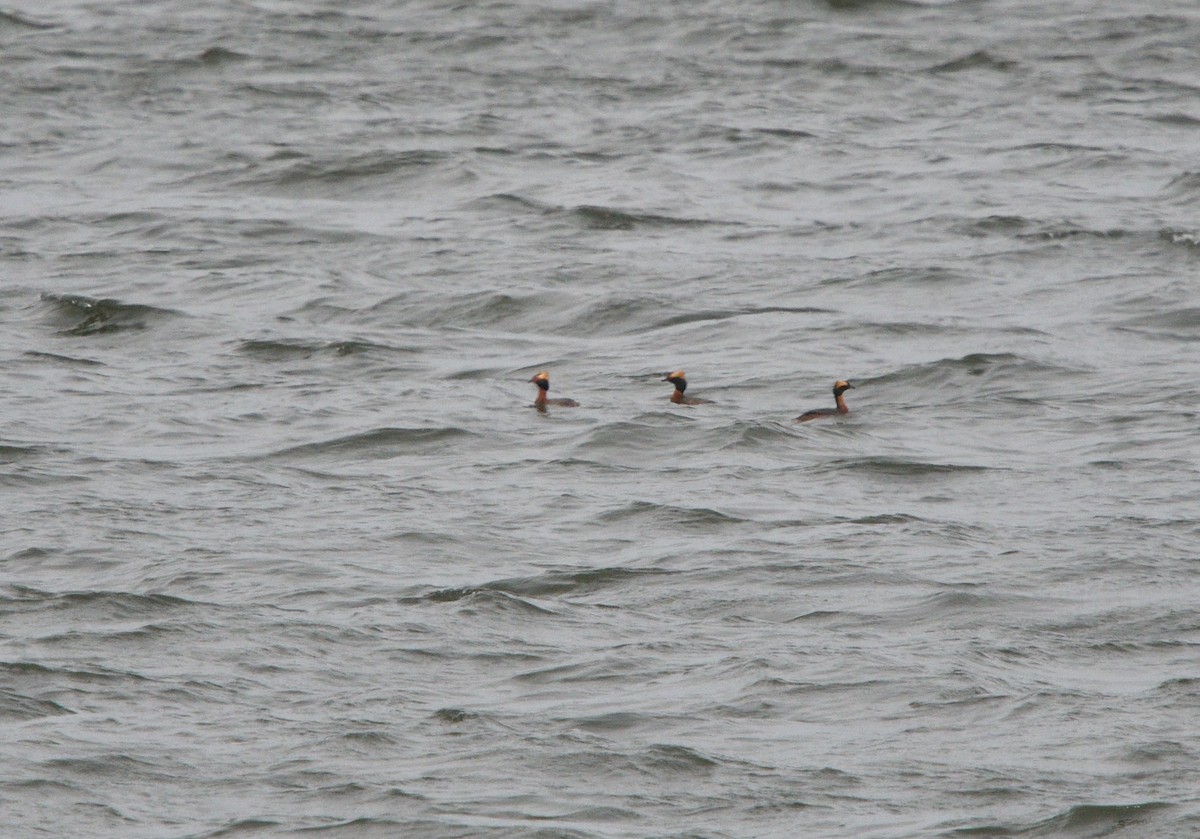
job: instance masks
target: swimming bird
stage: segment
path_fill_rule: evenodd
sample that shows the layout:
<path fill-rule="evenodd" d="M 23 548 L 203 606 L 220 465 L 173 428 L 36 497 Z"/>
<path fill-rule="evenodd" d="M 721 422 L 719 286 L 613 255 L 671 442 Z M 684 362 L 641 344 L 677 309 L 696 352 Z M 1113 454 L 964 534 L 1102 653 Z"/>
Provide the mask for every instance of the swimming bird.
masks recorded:
<path fill-rule="evenodd" d="M 662 381 L 670 382 L 675 386 L 675 390 L 670 398 L 673 403 L 678 404 L 688 405 L 711 404 L 711 400 L 693 397 L 688 397 L 684 395 L 687 385 L 686 376 L 684 370 L 679 370 L 667 375 Z"/>
<path fill-rule="evenodd" d="M 824 417 L 849 414 L 849 410 L 845 403 L 843 396 L 845 391 L 854 387 L 847 381 L 839 380 L 833 385 L 833 393 L 835 400 L 835 408 L 823 408 L 807 411 L 796 418 L 794 422 L 804 422 Z"/>
<path fill-rule="evenodd" d="M 547 395 L 549 388 L 549 375 L 547 371 L 543 371 L 534 375 L 529 381 L 537 385 L 538 391 L 534 406 L 540 411 L 545 411 L 547 406 L 566 407 L 578 407 L 579 403 L 572 399 L 562 398 L 548 399 Z"/>

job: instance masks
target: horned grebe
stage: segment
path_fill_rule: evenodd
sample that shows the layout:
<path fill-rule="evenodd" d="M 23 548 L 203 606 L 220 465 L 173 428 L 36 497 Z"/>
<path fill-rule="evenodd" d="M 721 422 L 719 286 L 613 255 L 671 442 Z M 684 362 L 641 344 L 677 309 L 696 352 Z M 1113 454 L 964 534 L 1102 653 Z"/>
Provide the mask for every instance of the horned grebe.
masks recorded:
<path fill-rule="evenodd" d="M 838 380 L 833 387 L 833 392 L 836 408 L 825 408 L 810 410 L 797 417 L 794 422 L 804 422 L 824 417 L 849 414 L 849 410 L 844 401 L 843 394 L 846 390 L 854 388 L 849 382 L 844 380 Z"/>
<path fill-rule="evenodd" d="M 662 381 L 670 382 L 675 386 L 675 390 L 670 398 L 673 403 L 678 404 L 688 405 L 711 404 L 711 400 L 685 396 L 684 393 L 687 387 L 686 375 L 681 369 L 666 376 Z"/>
<path fill-rule="evenodd" d="M 549 388 L 549 374 L 545 370 L 533 376 L 529 381 L 537 385 L 538 392 L 533 405 L 540 411 L 544 411 L 547 406 L 566 407 L 578 407 L 579 403 L 572 399 L 564 398 L 548 399 L 547 395 Z"/>

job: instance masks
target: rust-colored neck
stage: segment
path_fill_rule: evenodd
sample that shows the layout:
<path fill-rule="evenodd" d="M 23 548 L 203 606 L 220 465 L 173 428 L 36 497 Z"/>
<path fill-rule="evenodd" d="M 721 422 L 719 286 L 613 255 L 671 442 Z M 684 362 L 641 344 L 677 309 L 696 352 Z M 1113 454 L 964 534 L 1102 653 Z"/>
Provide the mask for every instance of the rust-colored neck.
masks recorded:
<path fill-rule="evenodd" d="M 545 407 L 547 400 L 547 395 L 548 389 L 539 388 L 535 400 L 534 405 L 540 407 Z"/>
<path fill-rule="evenodd" d="M 671 397 L 671 402 L 678 404 L 682 404 L 684 401 L 684 390 L 678 387 L 677 386 Z"/>
<path fill-rule="evenodd" d="M 838 414 L 848 414 L 849 410 L 844 400 L 843 394 L 839 394 L 834 397 Z"/>

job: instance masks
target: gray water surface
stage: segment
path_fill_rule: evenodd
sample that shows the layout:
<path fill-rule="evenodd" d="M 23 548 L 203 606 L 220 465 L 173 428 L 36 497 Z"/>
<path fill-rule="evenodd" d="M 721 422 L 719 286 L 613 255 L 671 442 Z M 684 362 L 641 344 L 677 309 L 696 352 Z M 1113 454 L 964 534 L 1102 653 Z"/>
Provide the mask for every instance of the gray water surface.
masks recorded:
<path fill-rule="evenodd" d="M 1200 315 L 1200 13 L 1191 2 L 764 0 L 676 2 L 63 2 L 0 10 L 0 824 L 13 837 L 953 837 L 1189 837 L 1200 835 L 1200 613 L 1198 424 Z M 848 377 L 849 417 L 794 425 Z M 536 371 L 581 407 L 533 411 Z M 682 367 L 703 407 L 672 406 L 663 373 Z"/>

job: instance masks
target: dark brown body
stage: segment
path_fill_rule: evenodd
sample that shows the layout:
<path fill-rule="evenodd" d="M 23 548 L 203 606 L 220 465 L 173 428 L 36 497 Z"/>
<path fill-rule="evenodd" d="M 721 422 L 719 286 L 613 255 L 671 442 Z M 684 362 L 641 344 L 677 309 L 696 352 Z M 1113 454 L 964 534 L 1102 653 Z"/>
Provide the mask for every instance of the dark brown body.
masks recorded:
<path fill-rule="evenodd" d="M 844 400 L 843 392 L 854 387 L 848 382 L 840 379 L 833 387 L 833 393 L 835 401 L 835 407 L 810 410 L 795 418 L 795 422 L 805 422 L 821 418 L 849 414 L 849 409 Z"/>
<path fill-rule="evenodd" d="M 572 399 L 566 398 L 548 398 L 549 382 L 548 372 L 540 372 L 529 380 L 538 386 L 538 392 L 535 398 L 534 407 L 544 412 L 548 406 L 561 407 L 578 407 L 579 403 Z"/>

